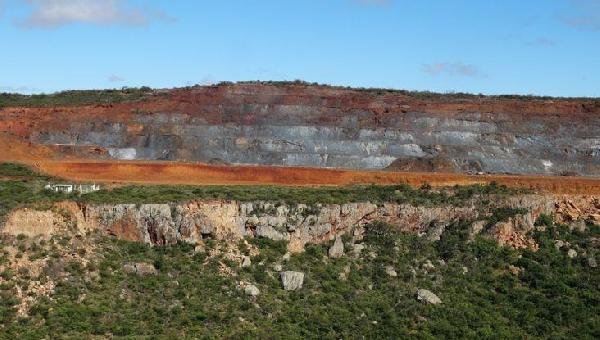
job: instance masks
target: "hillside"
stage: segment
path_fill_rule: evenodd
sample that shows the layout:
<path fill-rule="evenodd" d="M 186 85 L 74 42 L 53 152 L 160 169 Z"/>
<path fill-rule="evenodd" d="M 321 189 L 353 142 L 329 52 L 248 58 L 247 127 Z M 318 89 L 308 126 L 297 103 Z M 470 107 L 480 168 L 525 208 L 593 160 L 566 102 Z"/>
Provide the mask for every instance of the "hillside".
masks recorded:
<path fill-rule="evenodd" d="M 303 188 L 238 186 L 119 186 L 84 195 L 54 193 L 43 189 L 44 183 L 61 180 L 39 174 L 21 165 L 0 164 L 0 219 L 2 223 L 0 249 L 0 335 L 13 338 L 98 337 L 354 338 L 357 333 L 369 338 L 392 338 L 403 337 L 480 338 L 565 337 L 596 338 L 600 336 L 600 279 L 597 264 L 600 235 L 600 201 L 595 196 L 538 194 L 493 184 L 434 188 L 427 186 L 416 188 L 407 185 Z"/>
<path fill-rule="evenodd" d="M 345 88 L 295 83 L 232 83 L 167 90 L 143 89 L 78 91 L 36 96 L 0 95 L 0 258 L 0 338 L 156 337 L 161 338 L 413 338 L 600 338 L 600 278 L 597 264 L 600 244 L 600 101 L 590 98 L 550 98 L 519 96 L 488 96 Z M 99 183 L 101 190 L 84 194 L 54 192 L 48 184 L 78 184 Z"/>

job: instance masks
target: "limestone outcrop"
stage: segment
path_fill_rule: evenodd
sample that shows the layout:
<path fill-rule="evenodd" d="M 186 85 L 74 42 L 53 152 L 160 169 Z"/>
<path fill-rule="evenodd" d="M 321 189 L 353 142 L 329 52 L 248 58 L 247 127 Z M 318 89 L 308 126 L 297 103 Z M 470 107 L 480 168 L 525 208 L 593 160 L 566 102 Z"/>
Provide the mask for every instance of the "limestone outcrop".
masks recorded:
<path fill-rule="evenodd" d="M 318 204 L 310 206 L 303 204 L 288 204 L 262 201 L 246 202 L 215 200 L 165 204 L 123 204 L 79 205 L 67 202 L 57 204 L 48 210 L 17 209 L 9 214 L 2 232 L 15 235 L 46 236 L 64 232 L 75 232 L 81 234 L 91 229 L 125 240 L 141 242 L 153 245 L 168 245 L 180 242 L 202 245 L 206 238 L 235 242 L 245 237 L 265 237 L 270 239 L 287 241 L 289 253 L 302 252 L 306 243 L 323 243 L 335 241 L 328 254 L 334 259 L 346 253 L 340 236 L 347 234 L 354 240 L 360 240 L 367 224 L 377 221 L 386 222 L 402 231 L 417 234 L 432 240 L 439 240 L 446 226 L 460 220 L 471 222 L 471 238 L 481 233 L 497 239 L 500 243 L 517 248 L 538 249 L 529 234 L 534 228 L 534 223 L 541 214 L 554 215 L 558 221 L 579 225 L 585 229 L 585 223 L 591 221 L 600 213 L 597 198 L 585 196 L 555 196 L 530 194 L 513 196 L 494 202 L 494 206 L 520 208 L 523 212 L 491 225 L 486 222 L 492 212 L 490 206 L 482 206 L 475 201 L 465 206 L 455 206 L 444 204 L 432 206 L 418 206 L 390 203 L 378 205 L 370 203 Z M 354 244 L 352 250 L 356 253 L 360 244 Z"/>
<path fill-rule="evenodd" d="M 3 226 L 0 226 L 0 232 L 8 234 L 18 235 L 20 234 L 28 236 L 43 236 L 47 237 L 61 233 L 71 233 L 82 234 L 89 230 L 89 227 L 81 209 L 77 204 L 73 202 L 66 201 L 54 204 L 50 209 L 44 210 L 40 210 L 28 208 L 17 209 L 9 213 Z"/>
<path fill-rule="evenodd" d="M 284 289 L 290 291 L 298 290 L 303 287 L 304 279 L 304 273 L 300 272 L 290 271 L 286 271 L 280 273 L 282 284 Z"/>
<path fill-rule="evenodd" d="M 471 219 L 477 215 L 477 211 L 472 207 L 457 208 L 448 206 L 427 208 L 408 205 L 386 204 L 380 207 L 370 203 L 353 203 L 309 206 L 300 204 L 294 206 L 280 205 L 270 202 L 198 201 L 181 204 L 144 204 L 140 205 L 126 204 L 86 206 L 85 213 L 88 224 L 94 228 L 123 239 L 158 245 L 173 244 L 178 242 L 199 243 L 206 237 L 221 239 L 239 239 L 246 236 L 288 241 L 288 251 L 293 252 L 302 251 L 305 244 L 327 242 L 374 221 L 384 221 L 397 226 L 403 231 L 419 233 L 426 233 L 432 222 L 443 224 L 459 219 Z M 339 257 L 343 250 L 339 243 L 332 253 L 332 257 Z"/>
<path fill-rule="evenodd" d="M 440 304 L 443 302 L 442 301 L 437 295 L 430 291 L 426 289 L 419 289 L 417 292 L 417 298 L 418 300 L 424 302 L 422 303 L 435 304 Z"/>

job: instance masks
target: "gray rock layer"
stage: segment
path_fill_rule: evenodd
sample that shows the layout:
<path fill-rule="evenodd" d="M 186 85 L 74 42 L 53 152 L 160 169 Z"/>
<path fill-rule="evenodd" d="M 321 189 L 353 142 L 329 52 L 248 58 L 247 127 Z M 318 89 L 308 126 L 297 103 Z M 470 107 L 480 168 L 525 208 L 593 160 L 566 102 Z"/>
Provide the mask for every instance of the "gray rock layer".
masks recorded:
<path fill-rule="evenodd" d="M 376 117 L 372 112 L 357 110 L 343 111 L 339 109 L 274 103 L 270 104 L 244 104 L 218 107 L 219 119 L 204 118 L 202 113 L 136 113 L 128 121 L 111 121 L 109 116 L 102 122 L 70 121 L 59 127 L 50 126 L 29 136 L 32 143 L 61 147 L 62 151 L 76 153 L 94 146 L 107 151 L 104 155 L 91 156 L 127 160 L 177 160 L 241 164 L 324 167 L 362 169 L 381 169 L 391 166 L 406 170 L 504 173 L 537 174 L 560 174 L 569 173 L 591 176 L 600 176 L 600 120 L 591 117 L 582 123 L 554 120 L 551 115 L 543 116 L 535 115 L 516 121 L 514 115 L 475 113 L 459 113 L 448 115 L 417 112 L 408 112 Z"/>

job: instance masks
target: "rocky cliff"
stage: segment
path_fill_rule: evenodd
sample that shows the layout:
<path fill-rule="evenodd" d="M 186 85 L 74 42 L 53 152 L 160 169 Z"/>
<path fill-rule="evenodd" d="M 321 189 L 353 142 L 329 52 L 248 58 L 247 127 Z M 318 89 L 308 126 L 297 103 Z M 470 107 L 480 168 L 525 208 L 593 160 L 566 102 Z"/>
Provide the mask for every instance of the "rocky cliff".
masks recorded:
<path fill-rule="evenodd" d="M 399 170 L 414 171 L 471 172 L 600 176 L 600 102 L 589 100 L 573 100 L 432 95 L 428 97 L 393 91 L 363 91 L 315 86 L 295 85 L 235 84 L 177 90 L 159 93 L 139 101 L 78 107 L 29 108 L 5 108 L 0 111 L 0 134 L 5 138 L 24 143 L 32 148 L 48 148 L 54 156 L 99 159 L 193 161 L 221 164 L 241 164 Z"/>
<path fill-rule="evenodd" d="M 365 224 L 379 221 L 388 223 L 401 231 L 418 234 L 431 240 L 438 240 L 446 227 L 459 221 L 466 221 L 471 224 L 471 235 L 483 233 L 505 244 L 518 248 L 537 248 L 527 234 L 533 230 L 535 221 L 541 214 L 554 215 L 557 221 L 579 228 L 585 228 L 586 222 L 600 223 L 600 199 L 588 196 L 563 196 L 517 195 L 491 202 L 475 201 L 464 206 L 440 205 L 434 206 L 387 203 L 380 205 L 369 203 L 294 205 L 261 201 L 249 202 L 227 201 L 193 201 L 185 203 L 161 204 L 105 204 L 101 205 L 62 203 L 47 211 L 24 209 L 15 210 L 9 215 L 3 232 L 11 234 L 47 235 L 69 232 L 83 233 L 94 230 L 126 240 L 142 242 L 153 245 L 168 245 L 180 242 L 202 245 L 207 238 L 235 243 L 245 237 L 265 237 L 270 239 L 287 241 L 289 252 L 301 252 L 307 243 L 324 243 L 344 234 L 360 240 Z M 499 208 L 516 209 L 516 213 L 504 219 L 494 220 L 494 211 Z"/>

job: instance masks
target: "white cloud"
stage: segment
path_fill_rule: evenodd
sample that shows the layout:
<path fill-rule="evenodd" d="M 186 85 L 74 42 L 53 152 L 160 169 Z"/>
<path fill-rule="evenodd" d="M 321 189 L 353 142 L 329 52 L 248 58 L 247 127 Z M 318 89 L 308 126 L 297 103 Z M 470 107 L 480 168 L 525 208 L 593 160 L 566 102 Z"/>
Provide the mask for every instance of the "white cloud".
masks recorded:
<path fill-rule="evenodd" d="M 153 20 L 164 20 L 170 18 L 163 12 L 155 11 L 148 8 L 136 7 L 130 5 L 127 0 L 24 0 L 32 7 L 30 14 L 18 23 L 26 27 L 54 28 L 73 23 L 80 23 L 102 25 L 112 25 L 143 26 L 148 24 Z"/>
<path fill-rule="evenodd" d="M 573 14 L 561 16 L 561 20 L 566 24 L 574 28 L 585 30 L 600 31 L 600 0 L 571 0 L 570 2 L 575 13 Z"/>
<path fill-rule="evenodd" d="M 423 72 L 433 76 L 447 75 L 452 76 L 475 77 L 483 77 L 484 75 L 474 66 L 470 64 L 466 64 L 458 62 L 454 63 L 445 62 L 436 63 L 428 64 L 423 65 Z"/>
<path fill-rule="evenodd" d="M 108 77 L 108 81 L 111 82 L 123 82 L 127 79 L 125 79 L 117 75 L 111 75 Z"/>

